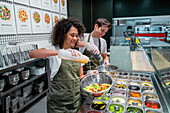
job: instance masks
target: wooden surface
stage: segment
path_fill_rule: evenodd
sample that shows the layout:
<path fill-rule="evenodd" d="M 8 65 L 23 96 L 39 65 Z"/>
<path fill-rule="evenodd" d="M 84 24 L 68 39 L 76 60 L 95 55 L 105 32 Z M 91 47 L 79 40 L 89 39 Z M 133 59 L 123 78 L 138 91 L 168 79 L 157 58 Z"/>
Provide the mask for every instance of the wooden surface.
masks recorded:
<path fill-rule="evenodd" d="M 133 71 L 141 71 L 154 72 L 154 68 L 153 67 L 150 63 L 149 60 L 146 55 L 144 51 L 131 51 L 131 53 L 132 67 Z"/>
<path fill-rule="evenodd" d="M 169 59 L 170 56 L 167 54 L 166 56 L 166 53 L 168 53 L 168 51 L 160 50 L 152 49 L 151 53 L 152 61 L 155 66 L 157 70 L 162 70 L 163 69 L 170 68 L 170 64 Z"/>

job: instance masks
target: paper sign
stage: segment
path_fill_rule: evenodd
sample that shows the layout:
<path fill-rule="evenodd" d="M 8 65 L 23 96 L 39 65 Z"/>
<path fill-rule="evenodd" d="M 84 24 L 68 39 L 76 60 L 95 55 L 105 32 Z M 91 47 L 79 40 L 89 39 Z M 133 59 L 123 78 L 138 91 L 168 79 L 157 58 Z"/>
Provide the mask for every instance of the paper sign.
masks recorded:
<path fill-rule="evenodd" d="M 42 15 L 42 11 L 38 9 L 33 9 L 32 7 L 31 12 L 31 21 L 32 25 L 31 23 L 32 27 L 32 32 L 35 33 L 43 33 L 43 29 L 42 20 L 43 22 Z"/>
<path fill-rule="evenodd" d="M 55 13 L 52 13 L 52 26 L 56 26 L 54 25 L 56 24 L 60 21 L 60 17 L 59 14 Z"/>
<path fill-rule="evenodd" d="M 14 0 L 14 2 L 22 4 L 29 5 L 29 0 Z"/>
<path fill-rule="evenodd" d="M 51 33 L 52 29 L 52 20 L 51 13 L 46 11 L 43 11 L 43 27 L 44 33 Z"/>
<path fill-rule="evenodd" d="M 41 8 L 41 0 L 30 0 L 30 6 L 37 7 L 37 8 Z"/>
<path fill-rule="evenodd" d="M 16 34 L 16 29 L 15 22 L 14 13 L 13 4 L 10 3 L 0 2 L 0 34 Z"/>
<path fill-rule="evenodd" d="M 51 10 L 51 0 L 42 0 L 42 9 Z"/>
<path fill-rule="evenodd" d="M 51 0 L 51 4 L 52 2 L 51 7 L 52 5 L 51 9 L 52 11 L 60 13 L 59 12 L 59 7 L 60 1 L 58 0 Z"/>
<path fill-rule="evenodd" d="M 31 28 L 30 15 L 30 11 L 28 7 L 19 5 L 15 5 L 15 13 L 16 19 L 17 33 L 20 34 L 24 34 L 31 33 Z"/>
<path fill-rule="evenodd" d="M 67 16 L 67 0 L 60 0 L 60 13 L 62 14 L 66 14 Z"/>

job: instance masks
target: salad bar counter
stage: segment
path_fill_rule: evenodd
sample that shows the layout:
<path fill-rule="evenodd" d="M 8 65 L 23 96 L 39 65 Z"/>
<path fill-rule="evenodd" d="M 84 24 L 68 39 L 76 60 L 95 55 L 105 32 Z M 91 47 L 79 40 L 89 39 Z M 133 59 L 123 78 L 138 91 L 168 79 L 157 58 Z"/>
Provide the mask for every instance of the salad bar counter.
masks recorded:
<path fill-rule="evenodd" d="M 163 96 L 156 80 L 155 75 L 154 73 L 141 72 L 131 71 L 117 71 L 113 73 L 108 76 L 111 76 L 113 80 L 113 84 L 109 91 L 98 97 L 94 97 L 94 96 L 90 94 L 82 106 L 79 112 L 86 113 L 168 113 L 166 102 L 164 101 Z"/>

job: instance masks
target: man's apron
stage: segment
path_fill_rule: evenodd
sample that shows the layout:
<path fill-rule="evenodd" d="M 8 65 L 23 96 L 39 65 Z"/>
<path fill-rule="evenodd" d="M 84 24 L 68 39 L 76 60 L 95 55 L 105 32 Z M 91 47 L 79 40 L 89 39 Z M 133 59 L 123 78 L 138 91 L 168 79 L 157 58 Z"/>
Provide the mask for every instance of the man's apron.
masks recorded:
<path fill-rule="evenodd" d="M 88 56 L 90 61 L 83 66 L 83 70 L 84 74 L 86 74 L 88 70 L 94 70 L 95 67 L 99 66 L 99 60 L 97 60 L 97 59 L 92 56 L 94 55 L 91 55 L 89 51 L 88 52 L 86 48 L 85 51 L 82 53 L 87 56 Z M 101 53 L 101 49 L 100 51 L 101 47 L 101 43 L 99 38 L 98 41 L 99 39 L 99 50 Z M 90 38 L 91 34 L 89 34 L 88 39 L 87 43 L 88 42 L 90 42 Z"/>
<path fill-rule="evenodd" d="M 89 59 L 91 62 L 86 63 L 83 67 L 83 73 L 86 74 L 88 70 L 92 70 L 99 65 L 99 60 L 95 59 L 90 53 L 89 50 L 88 52 L 86 48 L 84 52 L 82 53 L 90 58 Z M 85 92 L 82 90 L 81 91 L 81 105 L 82 105 L 88 96 L 89 94 Z M 101 49 L 101 43 L 99 38 L 99 49 L 101 52 L 100 47 Z M 91 33 L 90 35 L 89 33 L 88 40 L 87 42 L 90 42 L 90 37 Z"/>
<path fill-rule="evenodd" d="M 62 59 L 62 62 L 60 68 L 58 72 L 54 77 L 52 83 L 50 87 L 49 94 L 47 97 L 47 109 L 48 113 L 77 113 L 79 109 L 80 103 L 80 78 L 79 69 L 81 65 L 80 63 Z"/>

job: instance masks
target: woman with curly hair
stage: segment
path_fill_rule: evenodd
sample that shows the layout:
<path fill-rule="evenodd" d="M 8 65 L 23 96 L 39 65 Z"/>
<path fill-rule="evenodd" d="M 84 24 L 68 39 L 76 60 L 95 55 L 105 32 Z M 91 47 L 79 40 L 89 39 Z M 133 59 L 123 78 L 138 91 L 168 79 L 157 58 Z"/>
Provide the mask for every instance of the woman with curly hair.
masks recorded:
<path fill-rule="evenodd" d="M 78 41 L 78 37 L 84 36 L 83 35 L 85 31 L 85 28 L 83 24 L 81 24 L 79 20 L 74 18 L 67 18 L 69 19 L 64 19 L 57 23 L 54 27 L 52 32 L 51 41 L 52 45 L 48 47 L 35 50 L 31 51 L 30 53 L 30 57 L 35 58 L 42 58 L 46 57 L 49 58 L 50 64 L 51 74 L 50 78 L 52 79 L 51 84 L 47 98 L 47 109 L 48 113 L 77 113 L 80 105 L 80 80 L 84 77 L 87 75 L 83 75 L 83 69 L 80 63 L 67 60 L 61 59 L 58 58 L 58 53 L 59 53 L 61 49 L 63 49 L 71 51 L 73 56 L 81 55 L 81 53 L 74 49 L 70 49 L 75 46 L 76 42 Z"/>

